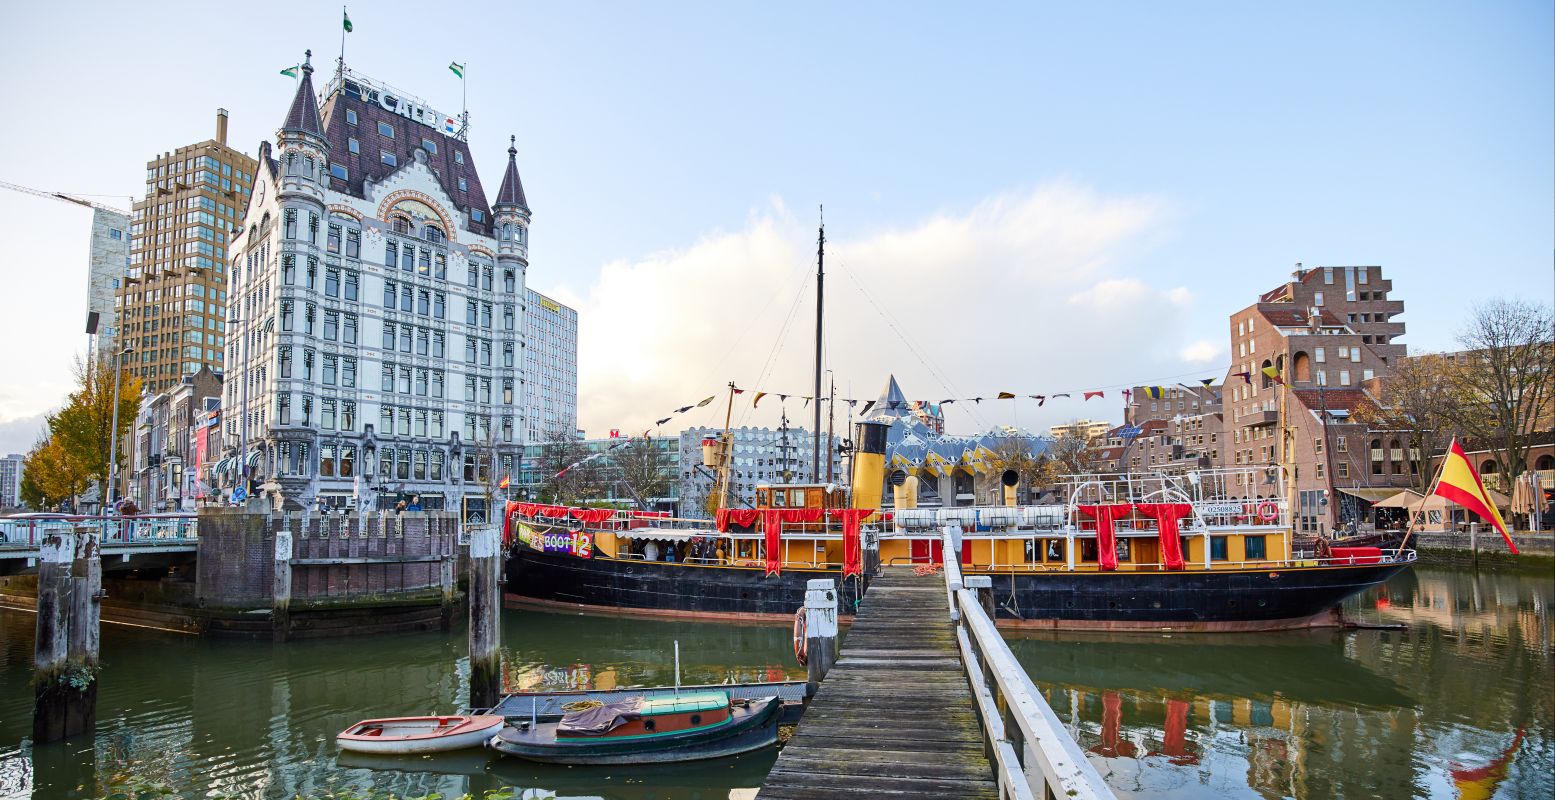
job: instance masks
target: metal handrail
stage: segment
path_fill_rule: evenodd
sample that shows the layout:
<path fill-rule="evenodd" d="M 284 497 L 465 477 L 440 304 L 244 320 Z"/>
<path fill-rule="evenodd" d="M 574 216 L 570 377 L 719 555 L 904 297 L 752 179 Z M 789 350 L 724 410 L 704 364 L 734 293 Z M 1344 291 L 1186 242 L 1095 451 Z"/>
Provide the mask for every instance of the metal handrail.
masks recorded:
<path fill-rule="evenodd" d="M 947 559 L 944 570 L 951 619 L 954 623 L 963 663 L 995 764 L 1000 797 L 1015 800 L 1062 798 L 1077 800 L 1101 800 L 1115 795 L 1054 713 L 1000 635 L 974 592 L 965 587 L 958 562 Z M 948 525 L 942 533 L 945 549 L 956 547 L 960 529 Z"/>

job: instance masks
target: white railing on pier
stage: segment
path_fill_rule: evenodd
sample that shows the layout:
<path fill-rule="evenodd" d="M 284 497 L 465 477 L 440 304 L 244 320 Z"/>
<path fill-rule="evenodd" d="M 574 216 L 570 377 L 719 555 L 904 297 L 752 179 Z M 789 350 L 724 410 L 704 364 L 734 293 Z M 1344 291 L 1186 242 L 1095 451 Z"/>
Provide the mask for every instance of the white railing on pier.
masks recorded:
<path fill-rule="evenodd" d="M 996 629 L 975 590 L 989 585 L 987 576 L 964 579 L 954 558 L 945 560 L 944 567 L 951 619 L 955 624 L 959 648 L 987 741 L 993 754 L 1000 797 L 1015 800 L 1101 800 L 1115 796 L 1032 682 Z M 961 529 L 951 524 L 942 531 L 945 553 L 959 552 Z"/>

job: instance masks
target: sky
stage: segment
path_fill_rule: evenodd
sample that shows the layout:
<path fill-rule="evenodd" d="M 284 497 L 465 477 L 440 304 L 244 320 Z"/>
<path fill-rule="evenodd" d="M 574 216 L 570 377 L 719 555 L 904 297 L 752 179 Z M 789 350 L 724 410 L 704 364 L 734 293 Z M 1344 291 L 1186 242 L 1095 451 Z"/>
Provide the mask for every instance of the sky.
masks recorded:
<path fill-rule="evenodd" d="M 873 398 L 893 372 L 911 400 L 1106 390 L 1099 400 L 957 403 L 947 414 L 956 433 L 1009 424 L 1036 429 L 1078 418 L 1120 419 L 1120 387 L 1222 376 L 1229 362 L 1227 317 L 1286 279 L 1295 265 L 1381 265 L 1405 305 L 1411 349 L 1449 350 L 1475 302 L 1516 295 L 1550 303 L 1555 236 L 1555 15 L 1549 2 L 1191 3 L 602 3 L 355 3 L 344 57 L 351 68 L 457 113 L 462 89 L 447 63 L 466 63 L 472 151 L 488 191 L 495 191 L 511 133 L 533 216 L 528 284 L 580 310 L 580 424 L 590 435 L 641 430 L 724 387 L 807 394 L 812 366 L 816 229 L 825 206 L 827 362 L 842 397 Z M 322 73 L 340 53 L 340 8 L 297 4 L 230 13 L 199 2 L 26 4 L 11 9 L 0 37 L 0 92 L 13 123 L 0 127 L 0 180 L 128 207 L 154 154 L 211 137 L 216 107 L 231 111 L 230 143 L 251 154 L 279 126 L 295 84 L 278 73 L 311 48 Z M 0 189 L 0 333 L 0 452 L 24 452 L 70 388 L 72 362 L 82 354 L 89 211 Z M 765 425 L 809 415 L 798 400 L 749 408 L 744 394 L 733 422 Z M 716 403 L 673 419 L 661 431 L 723 422 Z"/>

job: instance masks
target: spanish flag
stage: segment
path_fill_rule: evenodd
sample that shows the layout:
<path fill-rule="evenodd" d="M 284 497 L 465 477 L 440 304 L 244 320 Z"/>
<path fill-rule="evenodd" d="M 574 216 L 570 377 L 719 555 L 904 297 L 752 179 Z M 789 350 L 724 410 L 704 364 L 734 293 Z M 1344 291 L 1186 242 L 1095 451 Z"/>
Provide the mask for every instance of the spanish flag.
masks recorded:
<path fill-rule="evenodd" d="M 505 475 L 499 484 L 499 488 L 504 489 L 509 488 L 510 484 L 510 475 Z"/>
<path fill-rule="evenodd" d="M 1515 555 L 1518 551 L 1510 536 L 1498 511 L 1480 479 L 1455 437 L 1447 453 L 1434 493 L 1463 507 L 1493 525 L 1505 540 L 1511 552 Z"/>

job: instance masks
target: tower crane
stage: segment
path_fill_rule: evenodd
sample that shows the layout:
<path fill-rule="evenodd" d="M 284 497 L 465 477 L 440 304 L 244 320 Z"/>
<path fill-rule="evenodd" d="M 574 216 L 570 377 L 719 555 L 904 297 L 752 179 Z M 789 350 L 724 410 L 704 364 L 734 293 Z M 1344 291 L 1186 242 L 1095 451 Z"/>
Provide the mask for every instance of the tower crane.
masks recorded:
<path fill-rule="evenodd" d="M 129 216 L 130 212 L 120 208 L 87 200 L 64 193 L 33 188 L 5 181 L 0 181 L 0 187 L 21 193 L 56 200 L 89 208 L 102 210 Z"/>

